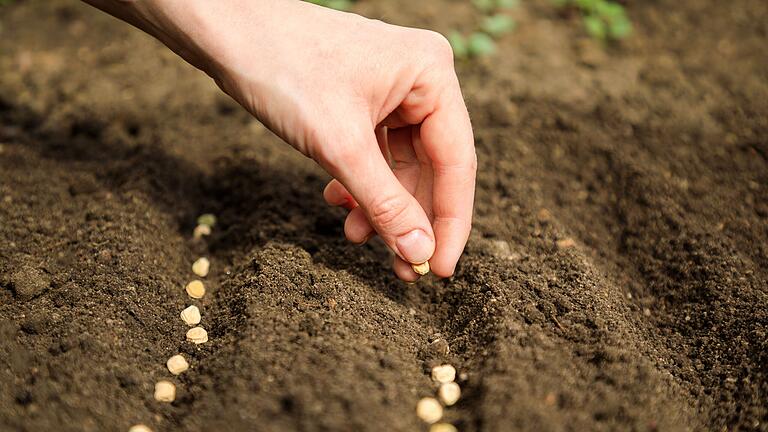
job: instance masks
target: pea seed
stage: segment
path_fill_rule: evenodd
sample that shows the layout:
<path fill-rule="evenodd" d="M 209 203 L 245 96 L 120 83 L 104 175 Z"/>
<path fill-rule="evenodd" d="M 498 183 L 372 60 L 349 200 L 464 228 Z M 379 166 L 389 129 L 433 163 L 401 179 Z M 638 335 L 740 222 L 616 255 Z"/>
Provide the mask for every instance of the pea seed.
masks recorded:
<path fill-rule="evenodd" d="M 189 296 L 195 299 L 199 299 L 203 297 L 206 291 L 203 282 L 198 280 L 190 281 L 186 286 L 186 291 Z"/>
<path fill-rule="evenodd" d="M 455 404 L 459 399 L 461 394 L 461 390 L 458 384 L 454 382 L 449 382 L 441 384 L 441 385 L 438 391 L 438 398 L 442 401 L 445 406 L 451 406 Z"/>
<path fill-rule="evenodd" d="M 149 427 L 143 424 L 138 424 L 131 426 L 128 432 L 154 432 Z"/>
<path fill-rule="evenodd" d="M 175 399 L 175 394 L 176 392 L 175 385 L 169 381 L 165 380 L 161 380 L 155 384 L 154 397 L 157 401 L 164 402 L 173 402 Z"/>
<path fill-rule="evenodd" d="M 189 369 L 189 365 L 185 358 L 182 355 L 178 354 L 169 358 L 166 363 L 168 370 L 174 375 L 179 375 Z"/>
<path fill-rule="evenodd" d="M 195 327 L 188 330 L 186 334 L 187 340 L 196 344 L 200 344 L 204 343 L 208 341 L 208 337 L 207 332 L 204 328 L 200 327 Z"/>
<path fill-rule="evenodd" d="M 446 383 L 454 381 L 456 376 L 456 371 L 454 367 L 450 365 L 440 365 L 442 366 L 437 366 L 432 369 L 431 376 L 433 380 L 442 383 Z"/>
<path fill-rule="evenodd" d="M 413 271 L 422 276 L 427 274 L 430 270 L 429 262 L 423 262 L 425 263 L 417 264 L 411 264 Z"/>
<path fill-rule="evenodd" d="M 207 258 L 203 257 L 197 260 L 193 263 L 192 268 L 193 273 L 200 277 L 204 277 L 208 274 L 210 267 L 210 262 Z"/>
<path fill-rule="evenodd" d="M 216 216 L 210 213 L 200 215 L 197 219 L 197 223 L 200 225 L 205 225 L 209 227 L 213 227 L 216 223 L 217 219 Z"/>
<path fill-rule="evenodd" d="M 197 225 L 193 231 L 193 238 L 195 239 L 199 239 L 203 237 L 203 236 L 207 236 L 211 234 L 211 227 L 207 225 Z"/>
<path fill-rule="evenodd" d="M 458 432 L 458 429 L 456 427 L 449 423 L 438 423 L 434 424 L 430 427 L 429 432 Z"/>
<path fill-rule="evenodd" d="M 192 326 L 199 324 L 201 320 L 201 316 L 198 306 L 192 305 L 182 311 L 180 315 L 182 319 L 187 325 Z"/>
<path fill-rule="evenodd" d="M 417 403 L 416 412 L 418 417 L 423 421 L 430 424 L 437 422 L 443 416 L 443 407 L 435 398 L 429 397 L 424 397 Z"/>

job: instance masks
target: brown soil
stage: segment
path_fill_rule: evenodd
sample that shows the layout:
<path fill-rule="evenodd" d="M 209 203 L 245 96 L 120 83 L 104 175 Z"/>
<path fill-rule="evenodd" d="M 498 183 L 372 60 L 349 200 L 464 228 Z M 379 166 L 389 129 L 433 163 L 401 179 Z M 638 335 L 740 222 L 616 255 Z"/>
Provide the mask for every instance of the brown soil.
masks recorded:
<path fill-rule="evenodd" d="M 414 410 L 417 399 L 435 392 L 426 371 L 434 362 L 451 361 L 462 374 L 463 399 L 446 416 L 463 431 L 706 430 L 768 430 L 768 56 L 768 4 L 763 0 L 664 0 L 627 3 L 637 34 L 623 44 L 604 47 L 583 37 L 578 18 L 559 15 L 546 0 L 524 2 L 514 13 L 520 28 L 503 41 L 498 57 L 458 66 L 476 129 L 480 165 L 475 230 L 454 278 L 408 286 L 392 277 L 383 245 L 351 246 L 342 239 L 341 212 L 324 206 L 320 194 L 326 176 L 287 147 L 225 97 L 207 79 L 150 38 L 75 1 L 18 1 L 0 11 L 0 430 L 120 431 L 142 421 L 158 431 L 263 430 L 420 430 Z M 470 28 L 476 17 L 463 2 L 365 1 L 358 3 L 357 11 L 396 23 L 436 28 Z M 193 259 L 203 253 L 211 257 L 210 293 L 199 303 L 211 341 L 199 347 L 186 344 L 179 312 L 189 301 L 183 290 Z M 159 404 L 151 396 L 154 381 L 169 377 L 163 361 L 180 350 L 191 359 L 192 369 L 175 379 L 180 394 L 174 404 Z M 220 218 L 207 244 L 189 239 L 196 215 L 210 210 Z M 449 343 L 449 354 L 429 343 L 440 336 Z"/>

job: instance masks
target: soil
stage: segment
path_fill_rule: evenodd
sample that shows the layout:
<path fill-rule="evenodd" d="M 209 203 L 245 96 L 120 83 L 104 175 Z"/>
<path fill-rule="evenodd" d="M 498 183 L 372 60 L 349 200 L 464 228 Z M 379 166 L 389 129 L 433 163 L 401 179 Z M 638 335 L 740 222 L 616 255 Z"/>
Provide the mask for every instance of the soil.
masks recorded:
<path fill-rule="evenodd" d="M 151 38 L 76 1 L 16 1 L 0 10 L 0 431 L 122 431 L 141 421 L 157 431 L 250 430 L 425 430 L 415 415 L 416 400 L 436 392 L 427 372 L 434 363 L 449 362 L 458 368 L 464 396 L 445 416 L 462 431 L 627 431 L 768 430 L 768 56 L 768 4 L 763 0 L 663 0 L 626 3 L 636 34 L 622 43 L 604 45 L 584 37 L 578 16 L 558 13 L 547 0 L 523 2 L 513 13 L 519 24 L 495 57 L 457 64 L 475 128 L 480 163 L 474 231 L 454 278 L 405 285 L 393 278 L 386 249 L 376 241 L 359 248 L 343 241 L 341 210 L 326 208 L 320 195 L 327 176 L 280 141 L 219 92 L 213 83 Z M 478 18 L 463 1 L 364 1 L 355 4 L 356 11 L 394 23 L 438 29 L 470 29 Z M 211 341 L 197 347 L 186 342 L 179 312 L 191 302 L 184 292 L 194 258 L 210 256 L 209 294 L 198 303 Z M 206 211 L 219 216 L 212 235 L 201 243 L 190 238 L 196 216 Z M 159 378 L 176 382 L 179 396 L 171 405 L 154 402 L 151 389 Z M 190 360 L 191 370 L 171 379 L 163 362 L 178 351 Z"/>

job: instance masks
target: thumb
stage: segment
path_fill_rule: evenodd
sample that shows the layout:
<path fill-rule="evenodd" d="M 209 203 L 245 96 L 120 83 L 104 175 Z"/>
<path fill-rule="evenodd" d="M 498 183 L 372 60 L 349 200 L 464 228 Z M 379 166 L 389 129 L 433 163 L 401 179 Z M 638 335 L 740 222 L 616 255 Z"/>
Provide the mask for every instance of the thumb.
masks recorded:
<path fill-rule="evenodd" d="M 381 152 L 372 128 L 368 133 L 362 132 L 357 140 L 344 148 L 343 155 L 339 154 L 337 160 L 328 164 L 332 175 L 344 185 L 365 213 L 371 225 L 390 248 L 406 262 L 417 264 L 427 261 L 432 257 L 435 249 L 435 242 L 431 224 L 424 210 L 417 200 L 408 192 L 395 176 Z"/>

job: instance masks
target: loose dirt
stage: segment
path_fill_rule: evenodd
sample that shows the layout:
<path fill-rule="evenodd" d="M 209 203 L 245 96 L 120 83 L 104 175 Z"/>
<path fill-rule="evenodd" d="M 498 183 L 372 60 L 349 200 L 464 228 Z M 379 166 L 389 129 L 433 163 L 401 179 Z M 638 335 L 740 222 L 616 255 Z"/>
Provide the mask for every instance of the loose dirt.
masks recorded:
<path fill-rule="evenodd" d="M 264 430 L 427 430 L 415 413 L 416 402 L 438 390 L 429 375 L 432 366 L 455 364 L 463 396 L 443 417 L 463 431 L 602 431 L 768 430 L 768 56 L 768 4 L 763 0 L 666 0 L 627 3 L 637 31 L 627 42 L 605 47 L 584 37 L 577 17 L 560 15 L 547 1 L 526 1 L 514 12 L 519 28 L 502 42 L 497 57 L 457 65 L 475 127 L 480 165 L 474 231 L 454 278 L 406 285 L 393 278 L 386 249 L 376 241 L 359 248 L 343 241 L 342 210 L 326 208 L 320 196 L 326 175 L 291 150 L 219 92 L 209 80 L 147 36 L 75 1 L 17 1 L 0 11 L 0 430 L 122 431 L 142 422 L 157 431 Z M 395 23 L 438 29 L 471 28 L 478 19 L 464 1 L 368 1 L 358 3 L 357 11 Z M 186 324 L 178 316 L 188 305 L 189 263 L 204 255 L 213 262 L 199 306 L 210 340 L 199 346 L 185 340 Z M 210 212 L 219 219 L 210 235 L 193 240 L 196 216 Z M 162 379 L 176 384 L 174 403 L 154 401 L 154 384 Z M 177 377 L 169 375 L 163 362 L 179 352 L 193 367 Z"/>

